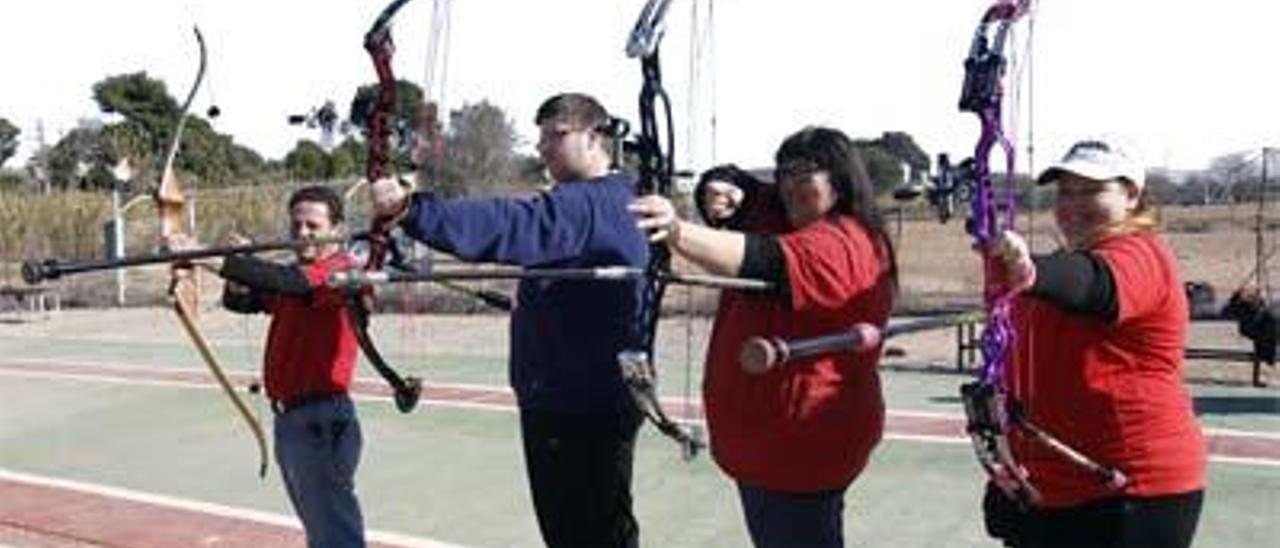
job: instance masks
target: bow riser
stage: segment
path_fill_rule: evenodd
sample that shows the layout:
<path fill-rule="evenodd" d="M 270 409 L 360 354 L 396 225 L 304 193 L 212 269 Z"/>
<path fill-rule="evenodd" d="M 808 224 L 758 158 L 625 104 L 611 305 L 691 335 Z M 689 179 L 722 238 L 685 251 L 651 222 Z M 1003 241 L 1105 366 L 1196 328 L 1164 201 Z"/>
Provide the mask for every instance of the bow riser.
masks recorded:
<path fill-rule="evenodd" d="M 376 73 L 379 88 L 374 110 L 370 117 L 367 137 L 366 182 L 370 184 L 393 175 L 390 143 L 392 120 L 396 106 L 397 84 L 392 65 L 395 48 L 391 33 L 391 24 L 395 14 L 410 0 L 395 0 L 382 10 L 364 37 L 363 47 L 370 56 Z M 412 411 L 420 400 L 422 389 L 422 379 L 412 376 L 402 376 L 386 362 L 369 333 L 370 313 L 373 307 L 373 292 L 363 292 L 356 286 L 346 288 L 347 309 L 358 344 L 368 361 L 391 387 L 397 409 L 405 414 Z M 385 222 L 375 219 L 368 234 L 368 254 L 364 270 L 379 270 L 385 265 L 388 255 L 396 253 L 389 232 L 392 227 Z"/>

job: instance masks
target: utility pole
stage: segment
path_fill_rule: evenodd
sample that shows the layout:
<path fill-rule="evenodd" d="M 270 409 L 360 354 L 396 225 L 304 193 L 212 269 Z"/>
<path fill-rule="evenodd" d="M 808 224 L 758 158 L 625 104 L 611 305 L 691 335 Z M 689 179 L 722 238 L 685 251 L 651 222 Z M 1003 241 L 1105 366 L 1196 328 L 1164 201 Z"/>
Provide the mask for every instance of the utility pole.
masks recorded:
<path fill-rule="evenodd" d="M 1266 251 L 1264 233 L 1265 227 L 1265 206 L 1267 198 L 1269 157 L 1276 150 L 1268 147 L 1263 147 L 1261 157 L 1261 175 L 1258 186 L 1257 207 L 1255 222 L 1256 282 L 1259 292 L 1266 291 L 1263 297 L 1267 302 L 1271 301 L 1268 270 L 1266 263 L 1269 255 Z"/>
<path fill-rule="evenodd" d="M 42 118 L 37 118 L 37 131 L 38 153 L 40 158 L 36 165 L 38 165 L 37 184 L 41 195 L 49 195 L 50 189 L 48 162 L 48 145 L 46 139 L 45 128 L 44 123 Z"/>

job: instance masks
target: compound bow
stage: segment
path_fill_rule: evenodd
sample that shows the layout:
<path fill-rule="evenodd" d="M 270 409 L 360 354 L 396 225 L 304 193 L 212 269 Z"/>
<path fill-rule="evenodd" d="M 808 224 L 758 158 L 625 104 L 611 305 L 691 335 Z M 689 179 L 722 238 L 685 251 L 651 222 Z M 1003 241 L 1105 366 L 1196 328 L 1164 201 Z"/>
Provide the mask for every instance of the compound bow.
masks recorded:
<path fill-rule="evenodd" d="M 392 68 L 394 45 L 391 34 L 391 22 L 395 15 L 409 0 L 394 0 L 382 10 L 364 37 L 364 47 L 371 57 L 378 78 L 378 94 L 371 114 L 368 118 L 366 181 L 371 183 L 391 175 L 391 124 L 396 107 L 397 83 Z M 404 413 L 412 411 L 420 399 L 422 388 L 422 379 L 413 376 L 403 377 L 387 363 L 373 342 L 369 332 L 370 314 L 372 307 L 372 293 L 359 291 L 353 287 L 347 290 L 349 314 L 354 324 L 357 341 L 365 356 L 393 390 L 393 396 L 397 409 Z M 389 224 L 375 219 L 369 232 L 367 261 L 364 270 L 380 270 L 394 251 Z"/>
<path fill-rule="evenodd" d="M 665 30 L 664 18 L 671 0 L 648 0 L 627 41 L 626 52 L 628 57 L 640 59 L 643 81 L 639 102 L 640 131 L 629 147 L 638 155 L 639 163 L 637 191 L 641 195 L 656 194 L 667 197 L 671 195 L 674 172 L 674 135 L 670 99 L 662 86 L 659 46 Z M 706 446 L 698 430 L 691 430 L 674 421 L 663 409 L 656 390 L 657 375 L 654 351 L 656 333 L 661 303 L 669 278 L 671 254 L 663 243 L 650 246 L 650 259 L 646 267 L 642 297 L 634 323 L 636 345 L 619 353 L 618 358 L 624 380 L 640 410 L 659 431 L 680 444 L 685 460 L 692 459 Z M 662 109 L 664 134 L 659 134 L 658 106 Z"/>
<path fill-rule="evenodd" d="M 1009 441 L 1009 432 L 1016 427 L 1021 433 L 1087 471 L 1112 488 L 1122 488 L 1127 480 L 1121 472 L 1093 461 L 1028 420 L 1015 394 L 1009 394 L 1006 376 L 1014 334 L 1010 316 L 1013 293 L 999 281 L 1000 260 L 992 246 L 1003 230 L 1013 230 L 1016 211 L 1015 147 L 1002 127 L 1004 84 L 1009 65 L 1005 54 L 1012 28 L 1031 11 L 1031 0 L 998 0 L 986 10 L 974 34 L 965 66 L 965 77 L 959 104 L 960 111 L 977 114 L 982 128 L 972 157 L 953 167 L 944 155 L 939 157 L 939 174 L 927 196 L 944 222 L 951 214 L 957 200 L 967 199 L 971 210 L 966 227 L 982 257 L 984 278 L 983 299 L 987 317 L 981 337 L 982 366 L 977 380 L 962 385 L 960 390 L 967 418 L 967 429 L 980 464 L 1002 490 L 1023 509 L 1037 504 L 1041 497 L 1013 455 Z M 1005 156 L 1004 188 L 997 193 L 988 158 L 998 145 Z"/>

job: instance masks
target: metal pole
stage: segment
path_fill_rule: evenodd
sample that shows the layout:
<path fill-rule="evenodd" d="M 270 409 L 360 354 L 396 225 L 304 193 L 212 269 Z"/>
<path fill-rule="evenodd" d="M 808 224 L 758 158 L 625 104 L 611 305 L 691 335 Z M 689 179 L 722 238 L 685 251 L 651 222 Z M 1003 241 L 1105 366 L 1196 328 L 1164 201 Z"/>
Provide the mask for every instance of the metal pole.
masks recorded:
<path fill-rule="evenodd" d="M 895 245 L 900 246 L 902 245 L 903 229 L 904 216 L 903 205 L 899 204 L 896 207 L 896 234 Z"/>
<path fill-rule="evenodd" d="M 1036 236 L 1035 226 L 1036 210 L 1039 202 L 1038 197 L 1037 186 L 1034 181 L 1037 175 L 1035 171 L 1035 159 L 1034 122 L 1035 118 L 1034 103 L 1034 85 L 1035 81 L 1034 60 L 1034 41 L 1035 17 L 1036 11 L 1032 11 L 1028 17 L 1027 60 L 1027 110 L 1028 122 L 1026 154 L 1028 159 L 1027 166 L 1027 172 L 1032 181 L 1028 194 L 1028 224 L 1026 230 L 1028 246 L 1033 252 L 1036 248 Z"/>
<path fill-rule="evenodd" d="M 1256 280 L 1258 290 L 1266 302 L 1270 303 L 1271 299 L 1269 284 L 1269 278 L 1267 273 L 1264 231 L 1265 223 L 1264 219 L 1268 172 L 1268 162 L 1270 149 L 1263 147 L 1262 152 L 1262 162 L 1261 177 L 1259 182 L 1255 223 Z"/>
<path fill-rule="evenodd" d="M 125 249 L 125 242 L 124 219 L 121 201 L 121 190 L 119 184 L 114 184 L 112 191 L 112 209 L 114 218 L 113 227 L 113 259 L 124 257 Z M 117 306 L 122 307 L 126 305 L 126 272 L 122 269 L 118 269 L 115 273 L 117 290 L 116 299 Z"/>

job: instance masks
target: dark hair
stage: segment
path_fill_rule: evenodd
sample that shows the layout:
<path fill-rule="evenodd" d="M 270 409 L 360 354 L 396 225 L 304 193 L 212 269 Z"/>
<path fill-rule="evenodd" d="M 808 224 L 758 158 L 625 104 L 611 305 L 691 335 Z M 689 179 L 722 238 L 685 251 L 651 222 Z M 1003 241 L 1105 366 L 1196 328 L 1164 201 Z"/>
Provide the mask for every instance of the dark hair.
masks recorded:
<path fill-rule="evenodd" d="M 622 120 L 611 117 L 601 104 L 591 96 L 579 93 L 564 93 L 550 97 L 540 105 L 535 116 L 535 124 L 540 125 L 548 121 L 562 121 L 577 129 L 592 129 L 607 137 L 616 137 L 625 124 Z"/>
<path fill-rule="evenodd" d="M 860 153 L 847 136 L 838 130 L 819 126 L 809 126 L 791 135 L 780 145 L 775 154 L 775 180 L 780 181 L 789 176 L 803 175 L 818 171 L 827 171 L 837 196 L 834 208 L 838 213 L 857 217 L 870 227 L 879 230 L 884 227 L 875 206 L 873 189 Z"/>
<path fill-rule="evenodd" d="M 300 188 L 292 193 L 289 199 L 288 207 L 291 211 L 298 203 L 305 202 L 321 203 L 327 206 L 331 223 L 336 225 L 344 222 L 345 218 L 342 197 L 330 187 L 318 185 L 313 185 Z"/>
<path fill-rule="evenodd" d="M 780 184 L 785 178 L 826 170 L 837 197 L 833 209 L 836 213 L 854 217 L 869 231 L 880 237 L 888 250 L 891 271 L 896 280 L 896 265 L 892 243 L 886 231 L 884 221 L 877 208 L 872 184 L 860 152 L 844 133 L 836 129 L 819 126 L 808 126 L 786 138 L 775 153 L 775 181 Z"/>

